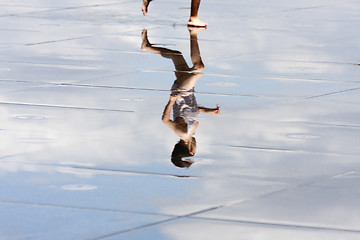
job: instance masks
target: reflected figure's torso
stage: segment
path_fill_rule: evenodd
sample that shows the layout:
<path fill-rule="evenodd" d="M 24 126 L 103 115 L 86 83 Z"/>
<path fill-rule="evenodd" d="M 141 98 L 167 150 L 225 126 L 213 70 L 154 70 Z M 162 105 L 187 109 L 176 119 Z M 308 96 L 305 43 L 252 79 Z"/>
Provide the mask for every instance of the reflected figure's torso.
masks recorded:
<path fill-rule="evenodd" d="M 193 88 L 189 91 L 185 90 L 185 91 L 176 84 L 174 84 L 172 88 L 172 94 L 173 94 L 178 96 L 173 107 L 173 117 L 174 121 L 181 125 L 181 129 L 184 133 L 180 137 L 183 139 L 192 135 L 193 134 L 193 129 L 197 129 L 198 123 L 199 110 Z"/>
<path fill-rule="evenodd" d="M 179 97 L 174 105 L 173 110 L 173 117 L 175 120 L 180 119 L 179 122 L 181 121 L 185 121 L 187 126 L 187 136 L 191 135 L 193 126 L 197 127 L 199 111 L 197 106 L 195 105 L 188 105 L 187 102 L 191 102 L 196 101 L 194 95 L 192 94 L 193 95 L 188 95 L 188 97 Z M 193 100 L 190 98 L 192 96 Z M 186 137 L 182 137 L 180 138 L 184 138 Z"/>

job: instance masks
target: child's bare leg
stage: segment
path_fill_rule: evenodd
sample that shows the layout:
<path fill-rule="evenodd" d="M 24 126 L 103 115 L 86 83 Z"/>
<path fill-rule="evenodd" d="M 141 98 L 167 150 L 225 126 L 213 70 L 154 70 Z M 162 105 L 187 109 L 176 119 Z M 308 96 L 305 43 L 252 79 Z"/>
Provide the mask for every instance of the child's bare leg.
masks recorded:
<path fill-rule="evenodd" d="M 193 66 L 191 69 L 188 69 L 192 72 L 190 73 L 183 74 L 183 77 L 177 79 L 175 83 L 177 83 L 180 87 L 184 89 L 189 90 L 195 87 L 196 82 L 200 79 L 203 74 L 202 71 L 203 71 L 205 66 L 204 65 L 201 58 L 197 35 L 204 28 L 193 28 L 189 27 L 190 39 L 190 47 L 191 53 L 190 53 Z"/>
<path fill-rule="evenodd" d="M 151 44 L 148 39 L 147 35 L 147 31 L 145 28 L 142 32 L 142 42 L 141 49 L 147 51 L 149 51 L 155 54 L 161 55 L 162 57 L 169 58 L 173 61 L 176 71 L 182 72 L 183 71 L 189 71 L 191 70 L 188 66 L 184 58 L 181 53 L 182 52 L 161 47 L 156 47 Z M 177 74 L 177 73 L 178 72 L 174 73 Z"/>
<path fill-rule="evenodd" d="M 190 17 L 188 22 L 188 26 L 195 27 L 206 27 L 207 25 L 207 24 L 198 19 L 198 11 L 200 4 L 200 0 L 191 0 L 191 10 Z"/>
<path fill-rule="evenodd" d="M 146 15 L 148 11 L 148 6 L 152 0 L 143 0 L 142 12 L 144 16 L 145 15 Z"/>
<path fill-rule="evenodd" d="M 141 47 L 142 50 L 148 50 L 148 48 L 151 48 L 151 44 L 148 40 L 147 31 L 146 29 L 143 29 L 141 34 L 142 38 L 142 42 Z"/>
<path fill-rule="evenodd" d="M 197 36 L 199 32 L 203 30 L 205 28 L 200 28 L 188 27 L 188 28 L 190 35 L 190 42 L 191 58 L 193 65 L 192 69 L 196 71 L 201 71 L 204 69 L 204 65 L 201 58 L 198 44 L 198 40 Z"/>

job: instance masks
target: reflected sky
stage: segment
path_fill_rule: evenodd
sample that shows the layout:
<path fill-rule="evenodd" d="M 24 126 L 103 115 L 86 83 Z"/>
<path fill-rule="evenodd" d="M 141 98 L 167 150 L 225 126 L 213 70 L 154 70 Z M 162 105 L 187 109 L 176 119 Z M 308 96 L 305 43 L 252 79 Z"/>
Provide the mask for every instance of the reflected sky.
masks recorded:
<path fill-rule="evenodd" d="M 139 239 L 150 236 L 159 239 L 178 239 L 207 238 L 225 236 L 229 239 L 244 235 L 244 239 L 288 238 L 294 234 L 305 239 L 356 239 L 359 235 L 359 135 L 359 36 L 357 31 L 359 4 L 351 0 L 289 2 L 281 0 L 273 1 L 227 2 L 220 5 L 215 1 L 202 2 L 200 16 L 210 26 L 193 37 L 186 27 L 188 2 L 153 2 L 151 13 L 145 17 L 141 14 L 141 1 L 79 1 L 75 3 L 33 0 L 26 5 L 4 0 L 0 5 L 0 53 L 0 204 L 1 216 L 0 239 L 37 239 L 41 237 L 55 239 L 60 236 L 59 229 L 64 230 L 68 239 L 122 239 Z M 196 153 L 190 159 L 196 162 L 189 168 L 177 168 L 170 162 L 174 146 L 187 132 L 187 126 L 177 134 L 160 120 L 171 98 L 173 82 L 196 78 L 186 90 L 196 89 L 196 102 L 211 109 L 221 106 L 221 112 L 218 116 L 203 114 L 198 117 L 199 127 L 196 131 Z M 193 63 L 198 69 L 178 68 L 176 57 L 182 58 L 180 62 Z M 146 39 L 152 49 L 139 49 Z M 167 120 L 174 120 L 171 107 Z M 148 28 L 148 38 L 141 32 Z M 30 221 L 38 213 L 37 221 Z M 79 228 L 74 219 L 83 224 Z"/>

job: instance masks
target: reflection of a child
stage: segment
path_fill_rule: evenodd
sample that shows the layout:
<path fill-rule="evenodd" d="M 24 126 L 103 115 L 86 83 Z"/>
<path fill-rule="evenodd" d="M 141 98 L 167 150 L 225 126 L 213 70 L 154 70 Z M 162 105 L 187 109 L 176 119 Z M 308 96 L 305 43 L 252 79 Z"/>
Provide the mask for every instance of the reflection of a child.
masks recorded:
<path fill-rule="evenodd" d="M 188 159 L 182 159 L 194 155 L 196 150 L 196 141 L 193 136 L 199 124 L 198 119 L 199 113 L 204 113 L 219 114 L 220 110 L 220 107 L 212 108 L 198 107 L 194 93 L 194 87 L 197 81 L 202 75 L 201 71 L 204 69 L 204 65 L 201 59 L 197 38 L 197 34 L 202 29 L 189 28 L 190 38 L 191 59 L 194 67 L 189 67 L 181 53 L 181 52 L 165 48 L 152 46 L 147 37 L 147 31 L 143 29 L 142 36 L 142 49 L 148 51 L 158 54 L 173 61 L 176 71 L 175 70 L 176 79 L 171 89 L 171 93 L 170 98 L 163 112 L 162 121 L 180 137 L 180 141 L 176 144 L 172 153 L 171 159 L 174 164 L 179 167 L 190 167 L 194 162 Z M 173 120 L 170 119 L 171 109 L 173 109 Z"/>

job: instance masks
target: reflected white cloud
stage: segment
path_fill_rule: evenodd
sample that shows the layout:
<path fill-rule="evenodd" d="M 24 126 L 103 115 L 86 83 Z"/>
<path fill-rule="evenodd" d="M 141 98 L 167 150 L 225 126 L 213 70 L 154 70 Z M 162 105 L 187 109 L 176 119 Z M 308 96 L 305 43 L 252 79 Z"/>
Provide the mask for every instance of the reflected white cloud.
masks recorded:
<path fill-rule="evenodd" d="M 94 190 L 98 187 L 89 185 L 76 184 L 72 184 L 70 185 L 65 185 L 61 187 L 63 190 L 72 191 L 87 191 Z"/>

